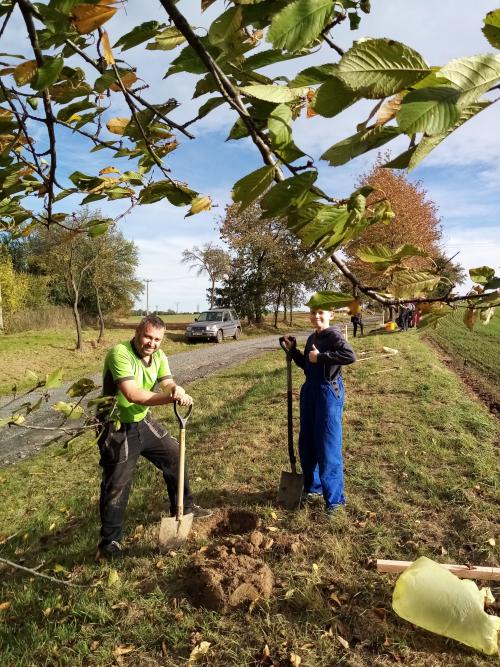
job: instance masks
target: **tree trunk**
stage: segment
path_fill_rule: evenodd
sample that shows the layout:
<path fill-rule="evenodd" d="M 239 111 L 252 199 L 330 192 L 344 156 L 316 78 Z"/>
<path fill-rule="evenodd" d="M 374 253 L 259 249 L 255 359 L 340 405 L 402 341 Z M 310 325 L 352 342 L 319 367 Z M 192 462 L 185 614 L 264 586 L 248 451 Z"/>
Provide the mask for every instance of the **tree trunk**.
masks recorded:
<path fill-rule="evenodd" d="M 289 311 L 290 319 L 289 317 L 289 322 L 290 326 L 293 326 L 293 291 L 290 295 Z"/>
<path fill-rule="evenodd" d="M 281 301 L 281 297 L 282 289 L 281 285 L 280 285 L 277 296 L 275 309 L 274 314 L 274 328 L 278 328 L 277 322 L 278 318 L 279 308 Z"/>
<path fill-rule="evenodd" d="M 82 348 L 82 336 L 81 321 L 79 312 L 78 307 L 78 293 L 76 293 L 75 298 L 72 305 L 72 310 L 75 323 L 77 337 L 75 350 L 80 351 Z"/>
<path fill-rule="evenodd" d="M 98 290 L 97 286 L 94 286 L 95 290 L 96 298 L 96 302 L 98 314 L 98 320 L 99 332 L 97 340 L 98 345 L 100 343 L 103 337 L 105 328 L 103 315 L 100 302 L 99 290 Z"/>
<path fill-rule="evenodd" d="M 213 278 L 211 284 L 210 303 L 210 308 L 211 310 L 214 306 L 214 302 L 215 286 L 215 281 Z"/>
<path fill-rule="evenodd" d="M 283 299 L 284 314 L 283 316 L 283 320 L 286 324 L 287 320 L 287 297 L 286 292 Z"/>

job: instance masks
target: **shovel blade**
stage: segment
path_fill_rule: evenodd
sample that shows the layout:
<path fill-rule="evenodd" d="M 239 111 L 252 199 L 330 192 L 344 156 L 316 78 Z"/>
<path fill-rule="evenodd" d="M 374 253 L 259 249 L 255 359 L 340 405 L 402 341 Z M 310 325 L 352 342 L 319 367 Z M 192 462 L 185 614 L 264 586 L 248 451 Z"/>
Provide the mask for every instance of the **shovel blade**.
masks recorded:
<path fill-rule="evenodd" d="M 160 551 L 164 552 L 179 547 L 182 543 L 186 541 L 190 532 L 193 520 L 193 513 L 183 515 L 179 520 L 175 517 L 165 517 L 161 519 L 159 534 L 159 545 Z"/>
<path fill-rule="evenodd" d="M 277 499 L 278 503 L 284 506 L 288 509 L 295 509 L 299 507 L 303 491 L 303 478 L 302 474 L 283 471 L 281 474 L 280 482 Z"/>

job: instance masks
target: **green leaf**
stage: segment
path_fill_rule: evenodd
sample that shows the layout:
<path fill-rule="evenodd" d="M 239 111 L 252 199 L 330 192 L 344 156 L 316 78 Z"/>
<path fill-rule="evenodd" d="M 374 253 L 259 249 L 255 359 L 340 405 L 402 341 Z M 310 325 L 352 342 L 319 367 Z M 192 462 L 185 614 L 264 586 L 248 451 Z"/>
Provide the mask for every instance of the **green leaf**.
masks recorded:
<path fill-rule="evenodd" d="M 148 21 L 137 26 L 132 30 L 124 35 L 114 44 L 114 48 L 119 47 L 124 51 L 134 47 L 156 36 L 159 30 L 163 28 L 165 24 L 154 21 Z"/>
<path fill-rule="evenodd" d="M 290 107 L 284 104 L 280 104 L 271 113 L 268 120 L 268 130 L 274 147 L 281 147 L 287 145 L 292 140 L 292 131 L 291 127 L 292 123 L 292 111 Z"/>
<path fill-rule="evenodd" d="M 474 268 L 469 269 L 469 273 L 470 277 L 473 282 L 478 284 L 483 285 L 487 284 L 495 275 L 495 271 L 493 268 L 486 266 Z"/>
<path fill-rule="evenodd" d="M 298 51 L 310 45 L 318 39 L 332 12 L 333 4 L 331 0 L 296 0 L 290 3 L 273 17 L 266 39 L 272 44 L 274 48 L 293 52 Z"/>
<path fill-rule="evenodd" d="M 85 99 L 66 106 L 59 110 L 57 114 L 57 118 L 62 121 L 67 122 L 69 118 L 83 110 L 91 108 L 95 108 L 95 104 L 92 103 L 89 99 Z"/>
<path fill-rule="evenodd" d="M 233 187 L 232 195 L 233 201 L 241 203 L 239 210 L 240 212 L 247 208 L 249 204 L 256 200 L 272 183 L 274 178 L 275 168 L 271 165 L 266 165 L 249 174 L 237 181 Z"/>
<path fill-rule="evenodd" d="M 462 107 L 466 106 L 474 102 L 485 92 L 499 81 L 500 77 L 500 54 L 486 54 L 482 55 L 457 59 L 452 61 L 440 69 L 436 76 L 446 79 L 459 89 L 461 93 L 460 102 Z"/>
<path fill-rule="evenodd" d="M 318 209 L 314 218 L 305 224 L 302 224 L 300 229 L 296 231 L 297 236 L 308 246 L 327 248 L 334 250 L 341 245 L 348 231 L 348 226 L 350 218 L 350 214 L 347 210 L 346 206 L 323 206 Z"/>
<path fill-rule="evenodd" d="M 256 70 L 266 66 L 296 58 L 301 56 L 300 54 L 293 56 L 284 53 L 280 50 L 273 49 L 269 49 L 249 56 L 242 64 L 245 71 Z M 306 85 L 305 83 L 300 85 Z"/>
<path fill-rule="evenodd" d="M 55 57 L 45 57 L 43 66 L 39 68 L 36 77 L 31 83 L 31 87 L 35 90 L 39 91 L 50 87 L 56 82 L 61 72 L 64 65 L 64 59 L 60 56 Z"/>
<path fill-rule="evenodd" d="M 453 127 L 442 133 L 431 136 L 424 136 L 416 147 L 406 151 L 405 157 L 400 156 L 402 163 L 406 158 L 407 164 L 404 166 L 411 170 L 417 166 L 421 160 L 454 131 L 463 124 L 475 116 L 490 105 L 491 101 L 478 102 L 463 109 L 459 118 Z M 388 163 L 384 166 L 395 168 L 400 168 L 394 164 Z M 395 163 L 398 157 L 392 162 Z"/>
<path fill-rule="evenodd" d="M 425 61 L 416 51 L 397 41 L 383 39 L 366 39 L 357 41 L 342 57 L 338 65 L 337 73 L 344 83 L 361 96 L 369 98 L 383 98 L 404 90 L 426 76 L 431 70 Z"/>
<path fill-rule="evenodd" d="M 288 83 L 289 87 L 306 87 L 328 81 L 335 72 L 336 64 L 324 64 L 322 65 L 309 67 L 298 73 L 293 80 Z"/>
<path fill-rule="evenodd" d="M 184 206 L 190 204 L 192 199 L 198 194 L 191 190 L 186 186 L 181 184 L 175 184 L 167 180 L 162 180 L 151 184 L 142 189 L 139 194 L 139 202 L 142 204 L 149 204 L 154 203 L 166 198 L 175 206 Z"/>
<path fill-rule="evenodd" d="M 350 30 L 356 30 L 359 26 L 361 19 L 360 15 L 356 12 L 348 12 L 348 17 L 350 25 Z"/>
<path fill-rule="evenodd" d="M 221 97 L 215 97 L 208 100 L 202 105 L 200 107 L 198 111 L 198 117 L 201 119 L 213 110 L 223 104 L 226 100 Z"/>
<path fill-rule="evenodd" d="M 334 75 L 321 85 L 317 92 L 312 106 L 317 113 L 328 118 L 333 117 L 351 105 L 359 99 L 358 95 L 351 90 L 342 80 Z"/>
<path fill-rule="evenodd" d="M 184 35 L 174 26 L 170 26 L 159 34 L 155 36 L 155 41 L 146 46 L 146 50 L 171 50 L 180 44 L 186 41 Z"/>
<path fill-rule="evenodd" d="M 316 180 L 318 175 L 316 171 L 307 171 L 297 175 L 295 175 L 277 184 L 268 191 L 261 201 L 261 207 L 263 210 L 263 217 L 269 217 L 284 215 L 290 207 L 295 206 L 299 207 L 305 201 L 305 197 Z"/>
<path fill-rule="evenodd" d="M 196 51 L 190 46 L 186 46 L 172 62 L 164 77 L 165 78 L 175 73 L 182 73 L 203 74 L 208 71 L 206 66 L 199 57 Z M 213 57 L 217 57 L 219 50 L 209 44 L 207 37 L 202 37 L 200 41 Z"/>
<path fill-rule="evenodd" d="M 321 309 L 326 310 L 330 310 L 338 308 L 347 307 L 353 300 L 353 296 L 342 292 L 326 291 L 322 292 L 315 292 L 305 305 L 311 309 L 319 310 Z"/>
<path fill-rule="evenodd" d="M 417 324 L 418 331 L 431 327 L 435 329 L 441 320 L 452 315 L 453 311 L 449 309 L 442 311 L 434 311 L 428 314 L 423 316 Z"/>
<path fill-rule="evenodd" d="M 384 271 L 389 268 L 398 264 L 403 258 L 416 256 L 427 257 L 428 253 L 421 248 L 408 244 L 403 245 L 394 250 L 383 244 L 376 244 L 370 247 L 364 247 L 359 249 L 356 254 L 363 261 L 374 265 L 375 271 Z"/>
<path fill-rule="evenodd" d="M 346 163 L 352 159 L 372 149 L 377 148 L 391 140 L 399 134 L 399 129 L 393 127 L 382 126 L 371 129 L 361 131 L 330 147 L 320 158 L 328 161 L 331 166 L 338 166 Z"/>
<path fill-rule="evenodd" d="M 245 86 L 239 88 L 240 92 L 247 96 L 256 98 L 264 101 L 278 103 L 287 103 L 292 102 L 306 95 L 308 90 L 307 88 L 290 88 L 285 86 L 256 84 L 258 85 Z"/>
<path fill-rule="evenodd" d="M 460 117 L 460 110 L 457 104 L 460 93 L 456 89 L 449 87 L 436 87 L 434 88 L 426 88 L 412 91 L 404 97 L 400 110 L 396 116 L 399 128 L 410 135 L 415 133 L 424 132 L 428 135 L 439 134 L 451 127 Z"/>
<path fill-rule="evenodd" d="M 87 378 L 81 378 L 70 386 L 66 393 L 71 397 L 77 397 L 84 396 L 98 387 L 91 379 Z"/>
<path fill-rule="evenodd" d="M 398 298 L 416 298 L 425 296 L 434 289 L 441 279 L 441 276 L 437 276 L 428 272 L 420 272 L 403 269 L 395 272 L 392 278 L 391 283 L 388 289 Z"/>
<path fill-rule="evenodd" d="M 486 38 L 491 45 L 495 48 L 500 49 L 500 9 L 495 9 L 497 10 L 490 11 L 486 16 L 484 20 L 484 26 L 482 30 Z"/>
<path fill-rule="evenodd" d="M 50 389 L 58 387 L 61 384 L 63 375 L 63 368 L 59 368 L 46 375 L 45 381 L 44 385 L 46 389 Z"/>
<path fill-rule="evenodd" d="M 240 8 L 236 6 L 228 9 L 211 23 L 208 34 L 208 38 L 211 44 L 217 46 L 221 46 L 228 40 L 234 39 L 235 35 L 241 27 L 242 23 L 242 13 Z"/>
<path fill-rule="evenodd" d="M 113 221 L 109 220 L 96 219 L 86 224 L 88 236 L 94 238 L 101 236 L 106 233 Z"/>

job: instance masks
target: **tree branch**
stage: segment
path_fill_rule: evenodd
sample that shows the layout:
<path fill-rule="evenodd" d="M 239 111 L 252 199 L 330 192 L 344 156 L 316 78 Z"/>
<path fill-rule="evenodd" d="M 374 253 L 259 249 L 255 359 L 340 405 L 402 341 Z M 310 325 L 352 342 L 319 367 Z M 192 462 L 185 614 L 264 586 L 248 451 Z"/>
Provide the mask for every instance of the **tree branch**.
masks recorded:
<path fill-rule="evenodd" d="M 58 584 L 62 584 L 67 586 L 81 588 L 87 588 L 89 587 L 80 584 L 76 584 L 71 582 L 62 580 L 48 575 L 43 574 L 34 569 L 28 568 L 17 563 L 11 561 L 7 559 L 0 557 L 0 561 L 16 569 L 21 570 L 35 576 L 43 578 L 49 580 Z"/>

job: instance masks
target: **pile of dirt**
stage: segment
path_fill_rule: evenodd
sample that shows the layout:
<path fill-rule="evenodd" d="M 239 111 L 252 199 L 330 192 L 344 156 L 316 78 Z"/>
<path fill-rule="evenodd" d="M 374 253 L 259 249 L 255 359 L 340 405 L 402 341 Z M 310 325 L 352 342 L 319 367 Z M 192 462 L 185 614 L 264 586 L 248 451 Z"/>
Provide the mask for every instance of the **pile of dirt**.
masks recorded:
<path fill-rule="evenodd" d="M 260 518 L 252 512 L 243 510 L 224 510 L 218 517 L 218 521 L 210 526 L 210 536 L 218 542 L 202 547 L 185 573 L 185 589 L 195 605 L 209 609 L 220 611 L 235 607 L 245 602 L 252 602 L 258 599 L 270 599 L 274 586 L 274 578 L 271 569 L 263 560 L 265 553 L 270 551 L 279 556 L 298 551 L 300 547 L 299 537 L 281 533 L 266 534 L 258 529 L 262 523 Z"/>

